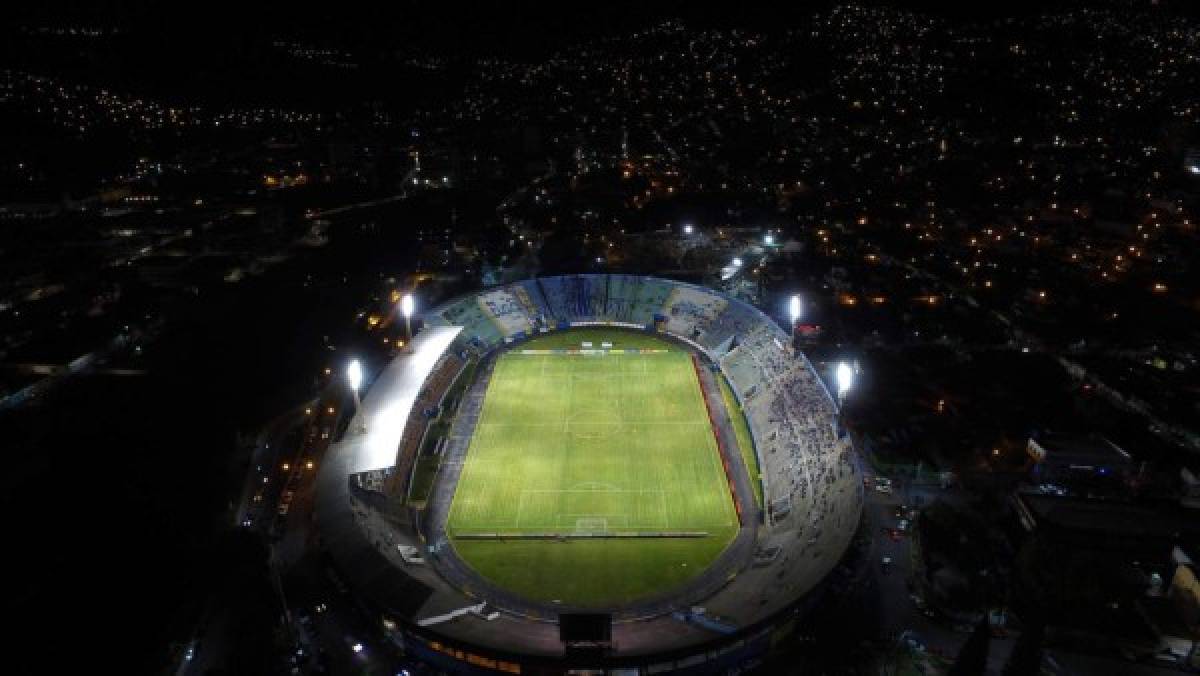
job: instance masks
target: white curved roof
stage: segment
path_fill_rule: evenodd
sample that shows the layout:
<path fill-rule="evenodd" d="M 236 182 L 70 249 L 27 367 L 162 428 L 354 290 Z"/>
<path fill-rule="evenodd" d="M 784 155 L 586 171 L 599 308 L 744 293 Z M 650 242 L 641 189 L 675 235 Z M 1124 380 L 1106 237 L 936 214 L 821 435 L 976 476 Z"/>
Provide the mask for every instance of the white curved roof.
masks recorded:
<path fill-rule="evenodd" d="M 362 409 L 355 414 L 342 445 L 349 462 L 348 468 L 350 473 L 388 468 L 396 465 L 396 457 L 406 424 L 418 395 L 437 362 L 463 328 L 454 326 L 427 327 L 413 339 L 405 352 L 392 361 L 369 387 L 362 400 Z M 356 433 L 362 428 L 364 417 L 366 422 L 366 434 Z"/>

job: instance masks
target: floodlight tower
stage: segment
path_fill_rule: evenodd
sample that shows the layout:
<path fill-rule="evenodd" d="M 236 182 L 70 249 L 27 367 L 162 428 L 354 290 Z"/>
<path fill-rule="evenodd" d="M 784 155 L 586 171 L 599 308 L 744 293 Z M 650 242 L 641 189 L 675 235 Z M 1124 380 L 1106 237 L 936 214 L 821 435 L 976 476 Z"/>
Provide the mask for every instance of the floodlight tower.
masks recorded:
<path fill-rule="evenodd" d="M 412 338 L 411 325 L 411 317 L 414 311 L 415 306 L 414 299 L 411 293 L 407 293 L 401 298 L 400 305 L 401 312 L 405 319 L 406 331 L 406 344 L 411 342 Z"/>
<path fill-rule="evenodd" d="M 799 294 L 791 296 L 789 303 L 789 314 L 791 321 L 791 341 L 796 353 L 799 353 L 796 331 L 797 324 L 802 312 L 801 300 Z"/>
<path fill-rule="evenodd" d="M 843 421 L 843 405 L 846 394 L 853 385 L 854 371 L 848 363 L 844 362 L 839 362 L 835 370 L 837 390 L 837 409 L 834 422 L 834 436 L 840 439 L 844 430 Z"/>
<path fill-rule="evenodd" d="M 839 362 L 836 368 L 836 376 L 838 395 L 838 402 L 839 414 L 843 403 L 845 395 L 849 390 L 853 384 L 854 372 L 850 365 L 845 362 Z"/>
<path fill-rule="evenodd" d="M 362 406 L 359 392 L 363 379 L 363 370 L 360 360 L 354 359 L 348 364 L 346 373 L 349 386 L 352 392 L 355 408 L 355 414 L 359 416 L 361 421 L 360 427 L 360 431 L 366 432 L 366 421 L 365 416 L 362 411 Z"/>

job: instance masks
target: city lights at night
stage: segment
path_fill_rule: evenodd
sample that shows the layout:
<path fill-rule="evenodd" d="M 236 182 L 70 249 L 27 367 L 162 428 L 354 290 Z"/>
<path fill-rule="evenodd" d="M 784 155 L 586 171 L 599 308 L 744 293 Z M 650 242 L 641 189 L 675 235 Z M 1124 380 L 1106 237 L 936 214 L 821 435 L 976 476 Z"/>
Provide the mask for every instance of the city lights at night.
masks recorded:
<path fill-rule="evenodd" d="M 175 3 L 99 0 L 16 4 L 0 27 L 0 432 L 6 459 L 9 642 L 4 673 L 315 674 L 902 674 L 996 676 L 1200 673 L 1200 3 L 1184 0 L 958 3 L 909 0 L 714 5 L 707 3 Z"/>

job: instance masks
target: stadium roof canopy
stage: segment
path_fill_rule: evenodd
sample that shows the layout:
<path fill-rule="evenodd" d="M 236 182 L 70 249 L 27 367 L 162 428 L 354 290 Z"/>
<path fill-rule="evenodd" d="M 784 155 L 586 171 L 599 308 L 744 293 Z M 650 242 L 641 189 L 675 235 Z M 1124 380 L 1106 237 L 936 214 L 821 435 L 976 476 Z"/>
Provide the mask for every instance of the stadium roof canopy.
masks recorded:
<path fill-rule="evenodd" d="M 439 359 L 462 329 L 455 326 L 442 327 L 428 327 L 413 339 L 409 346 L 410 351 L 390 363 L 370 386 L 362 402 L 362 410 L 357 412 L 348 430 L 360 429 L 365 418 L 367 432 L 360 436 L 348 435 L 343 445 L 353 448 L 347 453 L 349 460 L 348 474 L 388 468 L 396 465 L 396 457 L 406 423 L 421 389 Z"/>

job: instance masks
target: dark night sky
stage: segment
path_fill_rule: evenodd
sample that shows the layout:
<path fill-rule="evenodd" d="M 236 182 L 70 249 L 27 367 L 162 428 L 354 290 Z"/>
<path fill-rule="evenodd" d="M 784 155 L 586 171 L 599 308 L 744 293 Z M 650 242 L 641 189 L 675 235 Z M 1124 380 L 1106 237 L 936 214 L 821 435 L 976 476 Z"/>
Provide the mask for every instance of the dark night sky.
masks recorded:
<path fill-rule="evenodd" d="M 31 4 L 9 11 L 14 21 L 30 24 L 67 22 L 116 25 L 151 35 L 190 36 L 197 47 L 215 50 L 237 40 L 279 35 L 298 36 L 339 44 L 370 44 L 392 47 L 414 44 L 444 52 L 492 52 L 513 56 L 536 55 L 569 41 L 638 26 L 663 18 L 678 17 L 700 25 L 763 27 L 787 25 L 835 3 L 828 0 L 781 3 L 712 3 L 671 0 L 651 2 L 549 2 L 545 0 L 494 2 L 368 2 L 361 0 L 322 3 L 238 2 L 163 3 L 150 0 L 107 0 L 98 2 Z M 1052 6 L 1149 5 L 1155 0 L 1012 0 L 984 3 L 937 0 L 866 0 L 858 4 L 897 6 L 967 18 L 993 17 L 1049 10 Z M 1196 11 L 1195 4 L 1176 0 L 1158 0 L 1175 10 Z"/>

